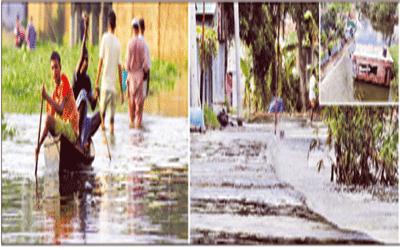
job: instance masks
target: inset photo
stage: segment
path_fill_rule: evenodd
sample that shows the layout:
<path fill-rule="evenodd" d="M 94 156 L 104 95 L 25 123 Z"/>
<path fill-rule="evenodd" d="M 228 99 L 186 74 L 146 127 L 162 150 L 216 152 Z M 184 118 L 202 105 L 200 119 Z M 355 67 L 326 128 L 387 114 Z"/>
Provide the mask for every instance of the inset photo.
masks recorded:
<path fill-rule="evenodd" d="M 396 2 L 385 2 L 381 3 L 373 2 L 352 3 L 335 2 L 333 3 L 321 3 L 320 13 L 321 17 L 320 28 L 320 59 L 321 69 L 319 89 L 320 103 L 324 105 L 335 104 L 389 104 L 398 102 L 398 87 L 399 81 L 398 62 L 399 30 L 398 26 L 399 6 Z"/>

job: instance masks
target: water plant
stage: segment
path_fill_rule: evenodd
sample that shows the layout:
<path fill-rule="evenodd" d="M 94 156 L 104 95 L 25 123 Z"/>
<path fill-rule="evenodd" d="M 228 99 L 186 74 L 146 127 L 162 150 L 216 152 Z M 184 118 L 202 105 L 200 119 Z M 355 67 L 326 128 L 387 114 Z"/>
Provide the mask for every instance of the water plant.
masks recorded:
<path fill-rule="evenodd" d="M 8 126 L 7 122 L 5 121 L 4 114 L 2 113 L 1 117 L 2 123 L 1 121 L 2 140 L 7 140 L 5 139 L 10 138 L 12 139 L 17 133 L 18 135 L 18 130 L 13 126 Z"/>

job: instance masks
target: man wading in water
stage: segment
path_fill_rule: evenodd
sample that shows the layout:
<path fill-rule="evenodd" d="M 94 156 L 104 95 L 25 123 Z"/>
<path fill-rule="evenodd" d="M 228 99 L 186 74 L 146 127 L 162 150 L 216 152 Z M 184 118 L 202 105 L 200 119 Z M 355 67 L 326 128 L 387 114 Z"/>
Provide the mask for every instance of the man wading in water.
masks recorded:
<path fill-rule="evenodd" d="M 101 123 L 100 112 L 98 112 L 91 118 L 87 116 L 88 102 L 89 101 L 92 110 L 96 109 L 97 98 L 94 98 L 92 91 L 91 82 L 90 78 L 87 74 L 88 62 L 88 51 L 86 47 L 87 31 L 88 27 L 89 19 L 87 15 L 85 15 L 85 30 L 84 37 L 82 43 L 82 47 L 79 61 L 73 75 L 73 87 L 72 87 L 74 95 L 78 109 L 80 119 L 79 120 L 79 130 L 81 147 L 84 149 L 85 153 L 87 153 L 89 149 L 89 143 L 92 137 L 98 129 Z"/>
<path fill-rule="evenodd" d="M 100 110 L 102 111 L 103 121 L 104 119 L 107 106 L 110 104 L 110 133 L 113 134 L 114 132 L 114 119 L 116 107 L 116 97 L 117 93 L 116 84 L 116 77 L 118 71 L 121 94 L 121 106 L 124 102 L 124 97 L 122 83 L 121 56 L 121 45 L 119 41 L 115 35 L 116 23 L 116 16 L 113 10 L 111 10 L 108 15 L 108 32 L 103 35 L 100 48 L 99 56 L 100 58 L 96 82 L 96 88 L 95 99 L 99 95 L 98 90 L 99 80 L 102 68 L 104 62 L 104 71 L 102 77 L 102 83 L 100 97 Z M 102 126 L 103 131 L 105 128 L 103 127 L 104 123 Z"/>
<path fill-rule="evenodd" d="M 129 40 L 126 51 L 126 55 L 125 62 L 123 66 L 128 73 L 127 82 L 129 105 L 130 123 L 129 128 L 139 128 L 141 123 L 142 117 L 141 111 L 143 108 L 143 82 L 144 74 L 148 72 L 149 68 L 148 59 L 146 53 L 146 46 L 144 40 L 138 37 L 139 33 L 139 22 L 135 17 L 132 21 L 132 27 L 134 32 L 133 37 Z"/>
<path fill-rule="evenodd" d="M 79 138 L 79 114 L 77 110 L 73 92 L 66 75 L 61 73 L 61 60 L 60 56 L 57 52 L 53 52 L 50 58 L 51 72 L 52 78 L 55 84 L 55 87 L 52 98 L 48 95 L 44 86 L 42 86 L 41 91 L 42 98 L 47 101 L 47 112 L 48 114 L 45 122 L 44 129 L 37 148 L 35 150 L 35 160 L 38 161 L 38 157 L 40 150 L 40 148 L 49 132 L 54 136 L 60 134 L 62 135 L 78 149 L 82 151 L 78 138 Z"/>

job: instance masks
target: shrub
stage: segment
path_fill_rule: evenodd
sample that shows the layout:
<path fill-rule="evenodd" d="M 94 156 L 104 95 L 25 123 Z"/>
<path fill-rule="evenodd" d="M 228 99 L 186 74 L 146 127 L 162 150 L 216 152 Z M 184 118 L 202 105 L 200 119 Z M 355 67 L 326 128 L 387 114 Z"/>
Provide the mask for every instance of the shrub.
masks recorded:
<path fill-rule="evenodd" d="M 220 128 L 220 125 L 218 121 L 217 116 L 212 110 L 211 108 L 210 108 L 206 105 L 204 105 L 204 119 L 205 125 L 209 128 L 216 129 Z"/>
<path fill-rule="evenodd" d="M 330 149 L 333 147 L 336 159 L 332 161 L 331 170 L 331 181 L 336 179 L 336 183 L 364 185 L 369 185 L 379 183 L 383 185 L 398 185 L 398 110 L 398 106 L 386 107 L 379 107 L 373 106 L 369 107 L 351 106 L 334 106 L 326 108 L 323 112 L 325 122 L 328 126 L 328 132 L 327 143 Z M 310 151 L 318 144 L 313 140 L 310 146 Z M 321 160 L 317 165 L 321 168 Z"/>

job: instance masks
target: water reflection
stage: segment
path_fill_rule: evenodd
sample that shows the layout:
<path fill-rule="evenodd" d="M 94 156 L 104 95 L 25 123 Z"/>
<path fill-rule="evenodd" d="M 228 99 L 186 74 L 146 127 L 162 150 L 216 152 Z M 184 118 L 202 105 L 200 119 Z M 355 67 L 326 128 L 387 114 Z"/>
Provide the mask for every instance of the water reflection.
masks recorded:
<path fill-rule="evenodd" d="M 389 87 L 377 85 L 372 83 L 355 80 L 354 79 L 355 98 L 360 101 L 377 102 L 387 102 L 389 99 L 389 95 L 390 89 Z"/>
<path fill-rule="evenodd" d="M 396 32 L 398 29 L 398 21 L 393 19 L 387 22 L 381 22 L 378 20 L 373 20 L 365 16 L 361 13 L 359 13 L 358 20 L 356 35 L 356 43 L 373 45 L 380 46 L 390 46 L 398 43 L 398 32 Z M 359 101 L 378 102 L 387 102 L 389 99 L 390 88 L 385 86 L 380 86 L 367 82 L 359 81 L 354 79 L 354 87 L 355 91 L 354 94 L 355 99 Z M 396 71 L 395 74 L 399 74 Z"/>
<path fill-rule="evenodd" d="M 359 14 L 356 36 L 356 42 L 358 43 L 375 45 L 386 46 L 390 46 L 396 44 L 398 41 L 398 33 L 395 31 L 398 30 L 398 24 L 395 20 L 383 23 L 376 20 L 371 20 L 367 17 L 366 17 L 361 14 Z"/>
<path fill-rule="evenodd" d="M 28 165 L 35 160 L 12 156 L 12 152 L 29 151 L 36 145 L 34 141 L 16 145 L 15 141 L 5 141 L 3 145 L 11 151 L 5 154 L 3 150 L 2 195 L 2 244 L 188 244 L 188 218 L 187 193 L 188 185 L 187 142 L 183 140 L 180 131 L 188 125 L 185 119 L 173 119 L 165 121 L 163 117 L 157 124 L 176 123 L 178 130 L 166 131 L 166 136 L 157 129 L 150 128 L 149 131 L 141 131 L 141 136 L 134 137 L 132 132 L 126 136 L 122 136 L 123 122 L 116 129 L 115 137 L 107 134 L 111 146 L 112 161 L 109 162 L 103 134 L 96 135 L 94 139 L 96 147 L 96 158 L 91 170 L 78 172 L 68 173 L 69 177 L 73 176 L 75 191 L 67 196 L 60 196 L 59 187 L 65 187 L 63 175 L 59 176 L 58 169 L 45 168 L 43 158 L 39 159 L 37 197 L 35 193 L 35 180 L 32 176 L 32 168 Z M 17 115 L 15 121 L 22 121 L 28 129 L 21 129 L 19 137 L 24 137 L 36 129 L 29 117 Z M 38 121 L 37 116 L 31 119 Z M 132 138 L 143 138 L 133 141 Z"/>

